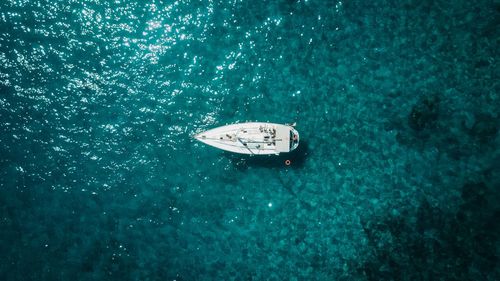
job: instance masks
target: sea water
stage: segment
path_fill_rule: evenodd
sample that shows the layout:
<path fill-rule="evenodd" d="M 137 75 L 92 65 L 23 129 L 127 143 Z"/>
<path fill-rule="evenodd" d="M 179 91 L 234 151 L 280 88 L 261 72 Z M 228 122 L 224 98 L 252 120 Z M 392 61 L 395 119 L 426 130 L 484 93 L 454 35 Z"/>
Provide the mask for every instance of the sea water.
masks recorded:
<path fill-rule="evenodd" d="M 240 0 L 116 1 L 97 0 L 1 0 L 0 9 L 0 280 L 499 280 L 499 118 L 498 49 L 500 5 L 495 1 L 426 1 L 296 0 L 258 1 Z M 247 157 L 226 153 L 193 140 L 191 135 L 217 126 L 244 121 L 296 122 L 302 141 L 295 152 L 274 157 Z"/>

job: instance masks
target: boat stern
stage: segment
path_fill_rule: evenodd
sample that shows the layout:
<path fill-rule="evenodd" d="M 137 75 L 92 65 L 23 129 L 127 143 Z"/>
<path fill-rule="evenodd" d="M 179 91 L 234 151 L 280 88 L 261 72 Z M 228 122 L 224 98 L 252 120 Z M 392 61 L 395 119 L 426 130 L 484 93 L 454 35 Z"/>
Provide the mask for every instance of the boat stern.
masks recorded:
<path fill-rule="evenodd" d="M 290 151 L 292 151 L 296 149 L 298 147 L 299 143 L 299 139 L 300 139 L 298 131 L 293 128 L 291 128 L 290 133 Z"/>

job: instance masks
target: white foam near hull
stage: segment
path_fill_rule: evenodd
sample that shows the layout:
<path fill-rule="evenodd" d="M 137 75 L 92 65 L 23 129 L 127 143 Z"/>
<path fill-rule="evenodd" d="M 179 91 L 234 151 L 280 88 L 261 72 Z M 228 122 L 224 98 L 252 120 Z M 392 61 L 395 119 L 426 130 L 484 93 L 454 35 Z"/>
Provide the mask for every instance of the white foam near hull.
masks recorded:
<path fill-rule="evenodd" d="M 299 141 L 299 134 L 292 126 L 280 124 L 261 122 L 250 122 L 246 123 L 233 124 L 219 127 L 200 133 L 194 136 L 197 140 L 214 147 L 231 152 L 253 155 L 264 155 L 277 154 L 291 151 L 297 148 Z"/>

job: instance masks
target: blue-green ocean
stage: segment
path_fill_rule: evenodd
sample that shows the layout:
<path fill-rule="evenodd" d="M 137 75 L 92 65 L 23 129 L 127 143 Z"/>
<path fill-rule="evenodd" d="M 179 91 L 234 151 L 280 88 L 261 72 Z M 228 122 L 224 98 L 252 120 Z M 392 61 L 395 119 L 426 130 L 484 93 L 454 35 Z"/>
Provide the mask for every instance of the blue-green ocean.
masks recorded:
<path fill-rule="evenodd" d="M 402 0 L 204 0 L 0 0 L 0 280 L 374 280 L 500 280 L 500 68 L 498 64 L 500 45 L 500 2 L 493 0 Z M 195 141 L 191 135 L 222 125 L 248 121 L 296 123 L 302 142 L 293 153 L 269 157 L 253 157 L 230 154 Z"/>

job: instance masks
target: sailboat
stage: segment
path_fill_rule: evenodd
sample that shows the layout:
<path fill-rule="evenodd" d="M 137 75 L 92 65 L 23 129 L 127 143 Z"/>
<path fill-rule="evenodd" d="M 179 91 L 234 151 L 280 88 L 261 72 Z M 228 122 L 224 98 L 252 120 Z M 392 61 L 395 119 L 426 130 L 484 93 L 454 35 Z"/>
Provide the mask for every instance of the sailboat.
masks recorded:
<path fill-rule="evenodd" d="M 231 124 L 215 128 L 196 134 L 194 138 L 206 144 L 226 151 L 243 154 L 256 155 L 277 155 L 295 150 L 299 144 L 299 132 L 294 128 L 295 124 L 290 125 L 286 124 L 280 124 L 264 122 L 247 122 L 245 123 Z"/>

